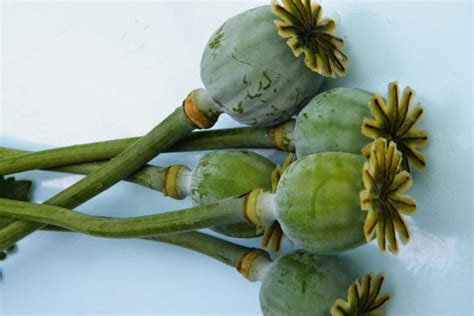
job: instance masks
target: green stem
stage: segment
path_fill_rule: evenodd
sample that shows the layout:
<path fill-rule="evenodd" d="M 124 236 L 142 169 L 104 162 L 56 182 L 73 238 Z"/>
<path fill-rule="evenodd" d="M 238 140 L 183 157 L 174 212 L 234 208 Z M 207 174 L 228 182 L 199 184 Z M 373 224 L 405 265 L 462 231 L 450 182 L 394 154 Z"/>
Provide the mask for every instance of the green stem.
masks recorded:
<path fill-rule="evenodd" d="M 0 217 L 0 230 L 7 226 L 15 221 L 16 220 L 12 218 L 8 218 Z"/>
<path fill-rule="evenodd" d="M 162 192 L 163 186 L 163 179 L 165 172 L 166 168 L 151 165 L 147 165 L 138 171 L 127 178 L 125 180 L 139 185 L 147 188 Z M 47 169 L 49 171 L 87 175 L 92 173 L 101 168 L 101 167 L 108 162 L 93 162 L 89 163 L 70 165 L 66 166 Z"/>
<path fill-rule="evenodd" d="M 229 266 L 237 268 L 238 264 L 245 255 L 252 249 L 217 238 L 203 233 L 193 231 L 183 233 L 149 237 L 143 238 L 146 240 L 162 242 L 185 248 L 211 257 Z M 47 225 L 42 228 L 43 230 L 61 232 L 71 232 L 71 231 L 58 226 Z M 13 219 L 4 218 L 0 218 L 0 229 L 14 221 Z"/>
<path fill-rule="evenodd" d="M 164 174 L 166 169 L 161 167 L 151 165 L 147 165 L 126 179 L 125 180 L 154 190 L 162 192 Z M 108 161 L 96 161 L 98 162 L 83 163 L 50 168 L 45 168 L 41 170 L 57 172 L 68 173 L 83 175 L 87 175 L 101 168 Z M 30 153 L 29 151 L 6 148 L 0 148 L 0 159 L 19 155 L 20 154 Z"/>
<path fill-rule="evenodd" d="M 82 145 L 77 145 L 29 153 L 19 154 L 13 157 L 5 158 L 0 161 L 0 173 L 5 175 L 30 170 L 48 168 L 73 164 L 96 161 L 107 160 L 118 155 L 128 147 L 134 144 L 139 138 L 130 138 L 113 141 L 107 141 Z M 91 153 L 94 153 L 94 159 L 89 159 Z"/>
<path fill-rule="evenodd" d="M 179 152 L 194 151 L 211 150 L 231 148 L 274 148 L 275 146 L 272 141 L 272 127 L 245 127 L 243 128 L 233 128 L 202 131 L 192 133 L 186 138 L 168 150 L 168 152 Z"/>
<path fill-rule="evenodd" d="M 54 167 L 112 159 L 140 138 L 127 138 L 122 139 L 70 146 L 29 153 L 26 151 L 14 150 L 6 148 L 0 148 L 0 165 L 0 175 L 4 175 L 37 169 L 46 169 Z M 203 131 L 192 133 L 183 140 L 170 148 L 166 152 L 173 152 L 222 149 L 225 148 L 275 148 L 272 142 L 271 127 L 249 127 L 245 128 L 238 128 L 207 131 Z"/>
<path fill-rule="evenodd" d="M 67 189 L 61 192 L 45 202 L 45 204 L 65 207 L 70 208 L 74 208 L 107 189 L 119 181 L 131 175 L 159 153 L 164 151 L 183 137 L 191 132 L 194 128 L 188 121 L 182 108 L 180 107 L 161 123 L 159 124 L 146 135 L 118 155 L 113 159 L 99 169 L 90 174 Z M 42 227 L 42 224 L 33 222 L 23 221 L 16 221 L 0 231 L 0 249 L 5 249 L 27 235 Z"/>
<path fill-rule="evenodd" d="M 232 267 L 237 268 L 240 261 L 252 249 L 216 238 L 199 232 L 189 232 L 185 233 L 151 237 L 145 239 L 153 241 L 163 242 L 181 247 L 195 251 L 213 258 L 223 263 Z"/>
<path fill-rule="evenodd" d="M 41 204 L 37 204 L 5 199 L 0 199 L 0 216 L 10 217 L 35 222 L 35 226 L 39 228 L 46 224 L 54 225 L 93 236 L 111 238 L 130 238 L 147 237 L 165 234 L 189 231 L 209 227 L 245 221 L 243 212 L 244 208 L 244 197 L 235 197 L 218 201 L 214 203 L 176 211 L 146 216 L 127 218 L 109 218 L 86 215 L 72 210 L 56 206 Z M 5 227 L 6 230 L 16 222 Z"/>
<path fill-rule="evenodd" d="M 126 179 L 125 180 L 157 191 L 162 192 L 163 186 L 163 179 L 166 168 L 159 167 L 151 165 L 147 165 Z M 43 169 L 42 170 L 83 175 L 87 175 L 97 170 L 107 163 L 107 161 L 96 161 L 98 162 L 83 163 Z M 31 153 L 27 151 L 7 148 L 0 148 L 0 159 L 19 155 L 20 154 Z"/>

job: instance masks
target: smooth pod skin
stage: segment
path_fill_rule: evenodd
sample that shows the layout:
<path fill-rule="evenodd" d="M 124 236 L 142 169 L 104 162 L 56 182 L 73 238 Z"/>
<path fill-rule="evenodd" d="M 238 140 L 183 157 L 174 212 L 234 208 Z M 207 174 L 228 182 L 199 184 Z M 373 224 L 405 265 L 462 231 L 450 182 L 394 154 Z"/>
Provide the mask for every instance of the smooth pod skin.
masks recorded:
<path fill-rule="evenodd" d="M 271 6 L 262 6 L 244 12 L 227 20 L 211 38 L 203 54 L 201 64 L 201 74 L 202 80 L 208 92 L 217 104 L 221 106 L 222 110 L 230 115 L 236 120 L 244 124 L 264 126 L 276 124 L 287 120 L 317 93 L 323 81 L 323 77 L 310 70 L 305 64 L 303 56 L 296 58 L 284 39 L 278 35 L 274 22 L 277 18 L 271 11 Z"/>
<path fill-rule="evenodd" d="M 346 297 L 348 288 L 351 283 L 355 279 L 338 258 L 330 256 L 322 256 L 302 251 L 296 251 L 280 258 L 272 264 L 263 279 L 260 294 L 260 304 L 264 315 L 281 316 L 293 315 L 310 316 L 329 315 L 331 307 L 337 299 Z"/>
<path fill-rule="evenodd" d="M 288 238 L 301 247 L 311 252 L 320 253 L 334 253 L 344 251 L 362 245 L 365 241 L 363 230 L 364 219 L 366 214 L 360 210 L 359 193 L 363 189 L 362 176 L 362 170 L 365 159 L 362 155 L 333 152 L 310 155 L 301 158 L 291 165 L 282 175 L 275 195 L 275 214 Z"/>
<path fill-rule="evenodd" d="M 203 157 L 193 171 L 191 183 L 191 197 L 195 205 L 202 205 L 211 203 L 226 198 L 243 194 L 257 188 L 271 189 L 271 174 L 275 167 L 273 163 L 267 159 L 257 154 L 252 152 L 232 150 L 221 150 L 212 152 Z M 215 227 L 212 229 L 226 235 L 236 237 L 256 237 L 256 228 L 246 223 L 237 223 Z"/>
<path fill-rule="evenodd" d="M 352 88 L 336 88 L 319 94 L 312 99 L 301 111 L 297 117 L 294 134 L 296 151 L 298 157 L 303 157 L 312 154 L 323 152 L 346 152 L 360 154 L 363 147 L 370 142 L 370 138 L 364 136 L 361 132 L 362 123 L 364 117 L 371 117 L 368 105 L 373 94 L 364 90 Z"/>

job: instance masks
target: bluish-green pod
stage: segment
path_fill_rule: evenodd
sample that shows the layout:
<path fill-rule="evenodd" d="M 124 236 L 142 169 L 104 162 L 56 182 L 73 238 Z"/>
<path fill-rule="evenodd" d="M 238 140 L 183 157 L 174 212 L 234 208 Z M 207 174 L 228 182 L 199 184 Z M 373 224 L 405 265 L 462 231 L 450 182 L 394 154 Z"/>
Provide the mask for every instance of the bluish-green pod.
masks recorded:
<path fill-rule="evenodd" d="M 226 21 L 213 35 L 205 49 L 201 63 L 201 76 L 208 92 L 223 111 L 227 113 L 241 123 L 260 126 L 276 124 L 287 120 L 299 109 L 307 103 L 318 91 L 323 81 L 323 77 L 312 71 L 305 64 L 303 56 L 296 57 L 284 39 L 279 34 L 274 22 L 278 18 L 271 12 L 271 6 L 262 6 L 242 13 Z"/>
<path fill-rule="evenodd" d="M 368 104 L 374 94 L 364 90 L 352 88 L 336 88 L 319 94 L 312 99 L 301 111 L 297 117 L 294 134 L 295 149 L 298 157 L 303 157 L 312 154 L 324 152 L 346 152 L 360 154 L 363 147 L 371 141 L 371 139 L 363 135 L 361 130 L 364 117 L 371 117 Z"/>
<path fill-rule="evenodd" d="M 275 197 L 275 216 L 279 221 L 286 236 L 297 245 L 311 252 L 320 253 L 334 253 L 344 251 L 362 245 L 365 241 L 363 226 L 366 213 L 361 211 L 359 193 L 363 189 L 362 176 L 363 165 L 366 160 L 363 156 L 354 154 L 333 152 L 310 155 L 301 158 L 292 164 L 283 174 L 278 185 Z"/>
<path fill-rule="evenodd" d="M 313 254 L 303 251 L 297 251 L 281 257 L 271 265 L 263 278 L 260 293 L 260 303 L 264 315 L 279 316 L 295 315 L 308 316 L 329 315 L 331 308 L 338 299 L 346 297 L 349 286 L 355 279 L 339 259 L 332 256 L 324 256 Z"/>
<path fill-rule="evenodd" d="M 243 194 L 257 188 L 271 189 L 271 174 L 275 167 L 273 163 L 264 157 L 252 152 L 232 150 L 223 150 L 209 153 L 202 158 L 192 173 L 190 190 L 192 199 L 195 205 L 202 205 L 211 203 L 226 198 Z M 256 236 L 256 228 L 246 223 L 235 223 L 212 228 L 218 232 L 229 236 L 240 237 L 252 237 Z"/>

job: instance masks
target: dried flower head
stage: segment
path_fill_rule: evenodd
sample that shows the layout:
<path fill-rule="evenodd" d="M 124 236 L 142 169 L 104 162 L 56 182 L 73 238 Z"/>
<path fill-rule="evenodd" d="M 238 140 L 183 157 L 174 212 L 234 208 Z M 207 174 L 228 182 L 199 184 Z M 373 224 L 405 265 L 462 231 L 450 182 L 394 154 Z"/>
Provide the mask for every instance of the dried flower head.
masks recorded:
<path fill-rule="evenodd" d="M 384 273 L 379 273 L 375 278 L 370 274 L 366 275 L 361 282 L 358 280 L 351 284 L 348 291 L 347 301 L 340 299 L 338 299 L 331 309 L 331 316 L 380 316 L 384 314 L 378 310 L 390 299 L 390 296 L 386 293 L 380 296 L 381 289 L 384 279 Z"/>
<path fill-rule="evenodd" d="M 387 147 L 387 140 L 380 138 L 374 141 L 370 149 L 369 160 L 364 164 L 363 171 L 363 183 L 365 188 L 360 194 L 360 199 L 361 209 L 368 212 L 364 225 L 364 233 L 367 241 L 370 241 L 376 233 L 379 246 L 384 254 L 386 250 L 388 241 L 390 251 L 395 255 L 398 253 L 397 232 L 399 237 L 404 244 L 409 241 L 409 231 L 405 222 L 402 217 L 402 213 L 410 215 L 414 213 L 416 209 L 416 203 L 414 199 L 409 196 L 402 194 L 411 187 L 412 181 L 410 174 L 406 171 L 400 169 L 402 157 L 394 142 L 390 142 Z"/>
<path fill-rule="evenodd" d="M 425 168 L 427 162 L 425 156 L 417 149 L 427 144 L 428 136 L 426 131 L 417 129 L 416 126 L 421 120 L 424 114 L 424 110 L 419 102 L 411 111 L 410 106 L 413 101 L 415 93 L 413 89 L 409 87 L 404 88 L 402 99 L 399 99 L 399 87 L 397 82 L 391 82 L 388 87 L 388 98 L 386 103 L 380 95 L 375 94 L 368 105 L 374 118 L 365 118 L 362 125 L 362 133 L 367 136 L 374 139 L 381 137 L 394 142 L 403 155 L 403 159 L 402 164 L 404 169 L 410 171 L 410 164 L 414 164 L 419 169 Z M 361 151 L 367 156 L 369 151 L 370 144 Z"/>
<path fill-rule="evenodd" d="M 279 35 L 285 38 L 289 38 L 287 42 L 296 57 L 304 53 L 307 67 L 321 75 L 333 78 L 337 75 L 341 76 L 345 76 L 348 66 L 348 58 L 342 50 L 344 46 L 344 40 L 333 34 L 337 24 L 331 19 L 326 17 L 322 19 L 322 8 L 318 3 L 314 3 L 310 0 L 283 0 L 283 5 L 280 5 L 277 1 L 273 0 L 272 5 L 272 12 L 282 20 L 275 20 Z"/>

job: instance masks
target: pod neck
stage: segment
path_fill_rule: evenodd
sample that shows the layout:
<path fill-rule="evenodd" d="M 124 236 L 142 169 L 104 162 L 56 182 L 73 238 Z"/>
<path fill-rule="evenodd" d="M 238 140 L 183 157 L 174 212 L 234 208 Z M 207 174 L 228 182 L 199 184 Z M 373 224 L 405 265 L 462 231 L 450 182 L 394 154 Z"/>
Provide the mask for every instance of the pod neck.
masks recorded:
<path fill-rule="evenodd" d="M 279 149 L 287 152 L 291 152 L 295 151 L 294 137 L 295 125 L 295 120 L 291 118 L 291 120 L 273 127 L 271 129 L 272 142 L 275 147 Z"/>
<path fill-rule="evenodd" d="M 240 259 L 235 268 L 247 279 L 252 282 L 261 281 L 265 276 L 272 263 L 272 261 L 269 255 L 266 251 L 259 249 L 249 249 Z"/>
<path fill-rule="evenodd" d="M 212 127 L 217 120 L 219 116 L 222 112 L 222 110 L 217 103 L 215 103 L 205 89 L 196 89 L 189 93 L 183 103 L 183 110 L 188 121 L 193 127 L 201 129 L 206 129 Z"/>
<path fill-rule="evenodd" d="M 245 217 L 250 224 L 262 227 L 269 228 L 274 222 L 277 218 L 276 217 L 275 194 L 265 190 L 261 189 L 255 189 L 248 194 L 245 199 L 244 209 L 244 213 Z"/>
<path fill-rule="evenodd" d="M 168 196 L 172 198 L 180 200 L 185 198 L 191 194 L 191 185 L 192 171 L 187 167 L 183 165 L 174 165 L 165 169 L 163 178 L 162 191 L 164 196 Z"/>

